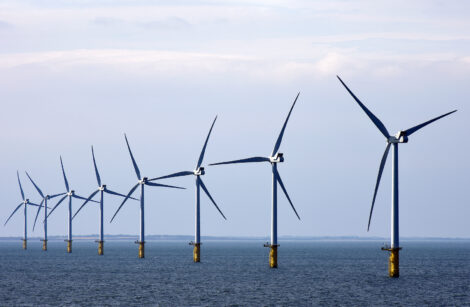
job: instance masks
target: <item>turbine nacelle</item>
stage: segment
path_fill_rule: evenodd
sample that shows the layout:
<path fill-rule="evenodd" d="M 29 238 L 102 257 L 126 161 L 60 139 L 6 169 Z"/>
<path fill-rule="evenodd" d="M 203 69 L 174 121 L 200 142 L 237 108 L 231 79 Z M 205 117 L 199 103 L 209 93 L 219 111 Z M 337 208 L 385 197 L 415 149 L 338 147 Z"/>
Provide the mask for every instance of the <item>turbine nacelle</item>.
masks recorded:
<path fill-rule="evenodd" d="M 26 204 L 28 204 L 30 202 L 29 199 L 25 199 L 24 202 Z"/>
<path fill-rule="evenodd" d="M 196 176 L 200 176 L 205 174 L 205 172 L 204 167 L 199 167 L 198 169 L 194 170 L 194 175 Z"/>
<path fill-rule="evenodd" d="M 101 191 L 105 191 L 106 189 L 106 185 L 103 185 L 99 187 L 98 190 Z"/>
<path fill-rule="evenodd" d="M 406 131 L 399 131 L 395 136 L 391 136 L 388 138 L 388 142 L 391 143 L 406 143 L 408 142 L 408 138 L 406 134 Z"/>
<path fill-rule="evenodd" d="M 72 196 L 76 193 L 75 192 L 74 190 L 70 190 L 67 194 L 67 196 Z"/>
<path fill-rule="evenodd" d="M 269 157 L 270 163 L 279 163 L 284 162 L 283 153 L 277 153 L 275 156 L 271 157 Z"/>
<path fill-rule="evenodd" d="M 148 177 L 143 177 L 142 179 L 137 182 L 142 185 L 143 185 L 147 183 L 148 179 Z"/>

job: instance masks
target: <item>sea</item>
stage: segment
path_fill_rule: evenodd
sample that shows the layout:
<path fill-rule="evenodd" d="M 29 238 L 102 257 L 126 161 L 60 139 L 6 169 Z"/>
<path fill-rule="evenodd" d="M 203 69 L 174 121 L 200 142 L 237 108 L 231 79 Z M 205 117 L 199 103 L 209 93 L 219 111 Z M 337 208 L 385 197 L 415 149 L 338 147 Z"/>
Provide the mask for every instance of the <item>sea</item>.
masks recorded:
<path fill-rule="evenodd" d="M 146 246 L 146 259 L 138 259 L 138 246 L 131 241 L 105 241 L 104 256 L 97 256 L 97 244 L 92 241 L 73 241 L 73 253 L 67 255 L 65 242 L 49 241 L 48 252 L 41 251 L 41 242 L 30 240 L 26 251 L 22 249 L 22 241 L 0 241 L 0 306 L 55 306 L 59 305 L 76 306 L 470 306 L 470 240 L 401 241 L 403 248 L 400 253 L 400 278 L 388 278 L 388 252 L 380 250 L 382 242 L 375 241 L 307 240 L 281 240 L 278 252 L 278 269 L 268 268 L 268 248 L 263 247 L 263 241 L 251 240 L 215 240 L 203 242 L 201 249 L 201 263 L 192 263 L 192 247 L 185 241 L 147 241 Z"/>

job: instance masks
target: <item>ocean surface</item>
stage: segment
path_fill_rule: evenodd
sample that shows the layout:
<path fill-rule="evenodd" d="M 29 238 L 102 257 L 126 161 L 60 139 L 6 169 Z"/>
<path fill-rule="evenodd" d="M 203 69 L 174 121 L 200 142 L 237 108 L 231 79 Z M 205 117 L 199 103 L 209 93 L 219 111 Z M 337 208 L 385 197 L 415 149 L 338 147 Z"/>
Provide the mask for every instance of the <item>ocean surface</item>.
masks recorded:
<path fill-rule="evenodd" d="M 470 241 L 403 241 L 400 256 L 400 278 L 392 279 L 387 276 L 388 253 L 380 250 L 382 242 L 368 241 L 282 241 L 278 251 L 279 269 L 269 269 L 268 264 L 268 248 L 264 248 L 262 241 L 205 241 L 201 248 L 201 263 L 192 263 L 192 248 L 186 241 L 149 241 L 146 245 L 146 259 L 138 259 L 138 246 L 132 242 L 105 241 L 104 256 L 97 256 L 97 244 L 93 242 L 74 241 L 73 254 L 66 254 L 66 242 L 50 241 L 48 252 L 41 251 L 41 242 L 30 240 L 26 251 L 22 250 L 20 241 L 0 241 L 0 306 L 24 305 L 28 306 L 57 305 L 95 306 L 111 305 L 134 306 L 141 305 L 164 306 L 298 306 L 321 305 L 346 306 L 383 306 L 398 305 L 421 306 L 427 305 L 450 306 L 470 305 Z"/>

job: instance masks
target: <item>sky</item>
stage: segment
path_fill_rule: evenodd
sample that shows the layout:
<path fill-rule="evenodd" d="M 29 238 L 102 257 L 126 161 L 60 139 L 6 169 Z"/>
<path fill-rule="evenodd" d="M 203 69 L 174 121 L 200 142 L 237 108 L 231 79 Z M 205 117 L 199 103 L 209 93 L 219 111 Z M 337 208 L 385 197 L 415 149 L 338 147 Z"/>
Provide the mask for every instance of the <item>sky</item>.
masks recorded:
<path fill-rule="evenodd" d="M 46 1 L 0 1 L 0 220 L 4 222 L 21 200 L 15 172 L 19 170 L 26 196 L 37 203 L 41 200 L 23 172 L 27 171 L 46 194 L 65 192 L 59 160 L 61 154 L 69 182 L 77 194 L 88 197 L 97 187 L 90 153 L 93 144 L 102 180 L 110 189 L 126 194 L 137 181 L 123 137 L 125 132 L 142 174 L 151 178 L 194 168 L 213 118 L 218 115 L 207 149 L 204 164 L 261 155 L 269 155 L 296 94 L 301 92 L 280 146 L 286 160 L 277 168 L 301 218 L 300 222 L 279 190 L 278 215 L 278 235 L 319 236 L 390 236 L 391 158 L 387 163 L 379 190 L 369 233 L 367 223 L 380 160 L 386 145 L 385 139 L 337 80 L 338 74 L 393 134 L 457 108 L 458 112 L 426 127 L 411 136 L 408 144 L 399 145 L 400 199 L 400 234 L 404 237 L 470 237 L 469 144 L 466 140 L 470 118 L 468 99 L 470 95 L 470 3 L 463 1 L 156 1 L 99 0 Z M 268 236 L 270 232 L 271 174 L 269 163 L 206 167 L 204 182 L 228 220 L 224 221 L 205 195 L 201 195 L 202 236 Z M 162 183 L 184 186 L 186 191 L 151 187 L 146 188 L 146 234 L 190 235 L 194 233 L 194 177 L 184 177 Z M 128 201 L 112 223 L 108 223 L 120 203 L 120 197 L 105 196 L 105 234 L 139 234 L 139 203 Z M 96 234 L 99 230 L 99 207 L 89 203 L 73 221 L 75 235 Z M 49 218 L 49 235 L 67 235 L 67 206 L 64 202 Z M 0 226 L 0 236 L 23 236 L 24 213 L 18 212 L 5 227 Z M 43 236 L 41 221 L 31 233 L 36 208 L 28 210 L 29 236 Z M 73 201 L 74 212 L 82 202 Z"/>

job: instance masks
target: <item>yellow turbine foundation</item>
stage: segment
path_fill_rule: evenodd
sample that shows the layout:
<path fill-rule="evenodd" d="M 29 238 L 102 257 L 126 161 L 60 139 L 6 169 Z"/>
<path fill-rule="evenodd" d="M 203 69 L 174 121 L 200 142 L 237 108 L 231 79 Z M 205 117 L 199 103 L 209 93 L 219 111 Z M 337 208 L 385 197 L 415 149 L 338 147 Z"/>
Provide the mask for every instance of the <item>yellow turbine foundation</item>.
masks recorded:
<path fill-rule="evenodd" d="M 144 246 L 145 242 L 137 242 L 139 245 L 139 258 L 144 258 L 145 256 L 145 250 Z"/>
<path fill-rule="evenodd" d="M 272 268 L 277 268 L 277 251 L 278 245 L 270 245 L 269 263 L 271 269 Z"/>
<path fill-rule="evenodd" d="M 193 254 L 193 258 L 194 262 L 200 262 L 200 247 L 201 243 L 194 243 L 193 246 L 194 244 Z"/>
<path fill-rule="evenodd" d="M 23 249 L 25 249 L 26 251 L 27 247 L 27 240 L 23 239 Z"/>
<path fill-rule="evenodd" d="M 389 272 L 389 277 L 391 277 L 395 278 L 399 277 L 399 250 L 401 250 L 401 247 L 393 248 L 387 248 L 383 247 L 382 250 L 390 251 L 389 264 L 388 270 Z"/>
<path fill-rule="evenodd" d="M 43 242 L 42 250 L 45 251 L 47 251 L 47 240 L 42 240 Z"/>
<path fill-rule="evenodd" d="M 103 248 L 104 250 L 104 241 L 98 241 L 98 255 L 103 255 L 104 253 Z"/>
<path fill-rule="evenodd" d="M 399 252 L 400 248 L 392 248 L 394 249 L 390 249 L 389 266 L 389 276 L 394 278 L 399 277 Z"/>
<path fill-rule="evenodd" d="M 72 240 L 66 240 L 67 244 L 67 253 L 72 253 Z"/>

